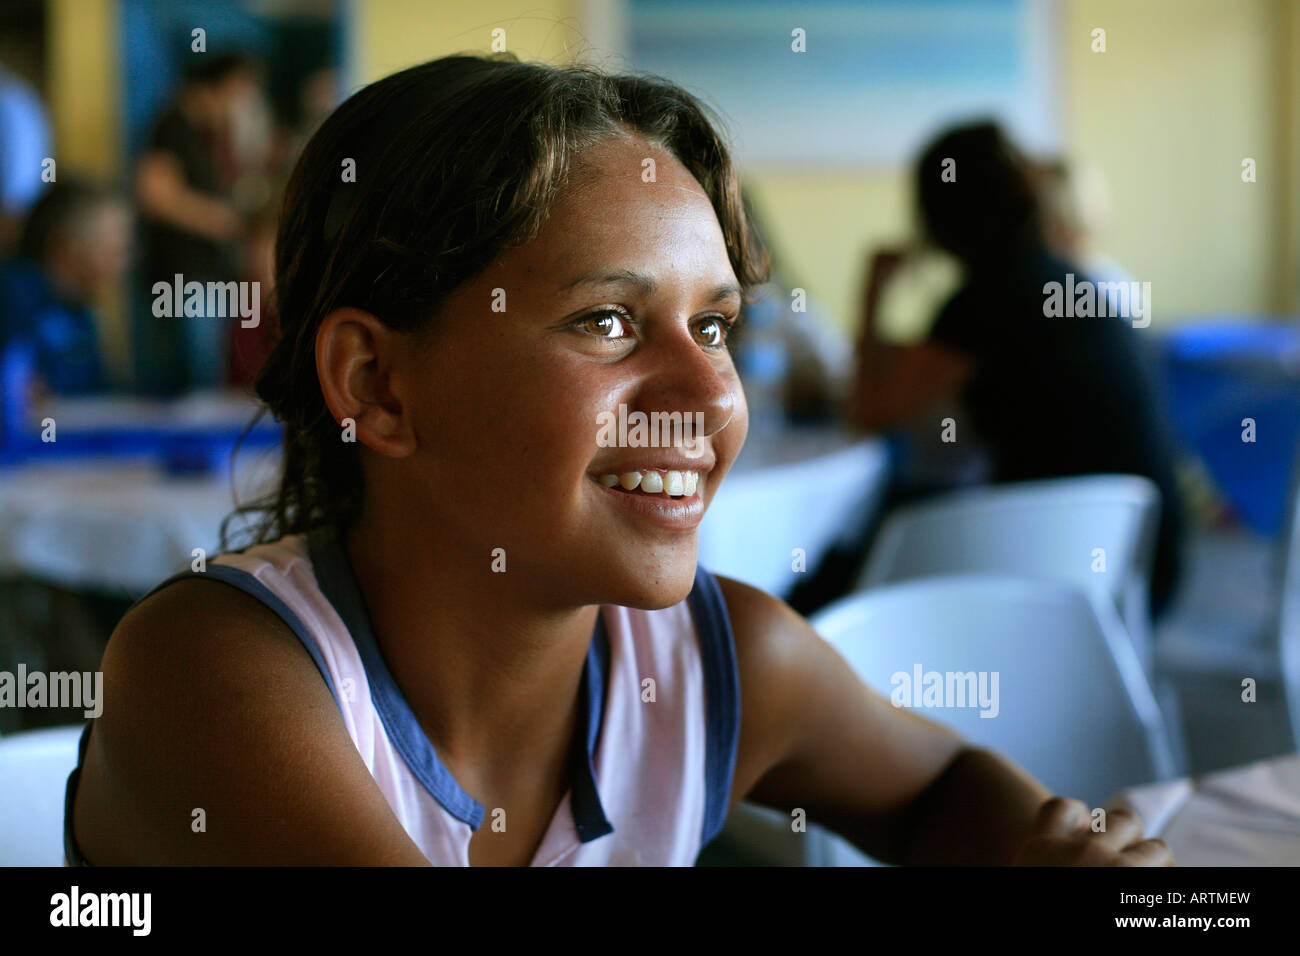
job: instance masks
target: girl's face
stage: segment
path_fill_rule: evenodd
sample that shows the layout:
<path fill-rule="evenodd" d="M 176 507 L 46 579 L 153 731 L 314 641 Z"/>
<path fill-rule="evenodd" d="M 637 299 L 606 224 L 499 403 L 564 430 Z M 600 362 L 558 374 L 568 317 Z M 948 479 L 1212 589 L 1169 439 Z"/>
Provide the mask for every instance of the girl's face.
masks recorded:
<path fill-rule="evenodd" d="M 636 137 L 608 140 L 586 153 L 537 238 L 507 253 L 453 295 L 428 332 L 415 335 L 406 359 L 416 451 L 406 462 L 416 520 L 430 519 L 442 553 L 460 554 L 487 572 L 504 549 L 502 582 L 554 607 L 606 603 L 654 609 L 677 603 L 689 592 L 695 571 L 698 523 L 744 441 L 748 411 L 725 339 L 742 301 L 713 206 L 695 179 L 671 154 Z"/>

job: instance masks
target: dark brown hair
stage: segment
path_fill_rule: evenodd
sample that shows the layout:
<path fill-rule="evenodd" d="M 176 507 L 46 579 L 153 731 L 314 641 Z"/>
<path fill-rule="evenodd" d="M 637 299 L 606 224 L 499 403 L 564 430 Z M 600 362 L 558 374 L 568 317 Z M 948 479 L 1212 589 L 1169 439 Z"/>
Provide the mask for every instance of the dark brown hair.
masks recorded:
<path fill-rule="evenodd" d="M 326 407 L 316 372 L 314 343 L 322 319 L 333 310 L 348 305 L 370 312 L 391 328 L 409 332 L 430 323 L 446 297 L 505 251 L 535 237 L 576 158 L 586 149 L 612 136 L 634 132 L 672 153 L 699 182 L 716 211 L 733 269 L 746 293 L 767 278 L 768 258 L 749 233 L 729 152 L 707 108 L 678 86 L 657 77 L 607 74 L 592 68 L 521 63 L 511 54 L 449 56 L 399 72 L 362 89 L 341 105 L 310 139 L 287 185 L 276 245 L 277 341 L 256 383 L 257 394 L 284 427 L 283 474 L 277 495 L 242 510 L 265 512 L 255 539 L 265 541 L 325 524 L 346 525 L 358 514 L 362 498 L 362 476 L 356 444 L 342 441 L 340 427 Z M 355 166 L 355 182 L 345 181 L 344 170 Z"/>

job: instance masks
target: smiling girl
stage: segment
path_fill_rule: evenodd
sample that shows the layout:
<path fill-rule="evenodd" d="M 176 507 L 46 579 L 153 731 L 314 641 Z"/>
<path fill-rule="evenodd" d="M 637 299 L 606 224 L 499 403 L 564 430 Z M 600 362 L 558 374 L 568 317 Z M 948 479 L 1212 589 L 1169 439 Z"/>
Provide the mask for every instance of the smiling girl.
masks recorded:
<path fill-rule="evenodd" d="M 779 600 L 697 567 L 697 527 L 745 440 L 748 413 L 726 341 L 747 291 L 765 279 L 766 258 L 748 237 L 730 155 L 697 101 L 666 81 L 460 55 L 414 67 L 361 90 L 340 107 L 309 142 L 289 184 L 275 252 L 281 335 L 256 387 L 285 428 L 284 476 L 259 544 L 160 585 L 121 621 L 104 656 L 106 711 L 83 735 L 83 761 L 68 783 L 68 859 L 102 864 L 692 864 L 739 800 L 800 808 L 885 861 L 1169 863 L 1168 851 L 1125 812 L 1111 813 L 1108 833 L 1092 834 L 1084 805 L 1055 798 L 1014 766 L 868 690 L 825 642 Z M 677 447 L 607 447 L 596 435 L 621 404 L 646 415 L 679 413 L 700 430 Z"/>

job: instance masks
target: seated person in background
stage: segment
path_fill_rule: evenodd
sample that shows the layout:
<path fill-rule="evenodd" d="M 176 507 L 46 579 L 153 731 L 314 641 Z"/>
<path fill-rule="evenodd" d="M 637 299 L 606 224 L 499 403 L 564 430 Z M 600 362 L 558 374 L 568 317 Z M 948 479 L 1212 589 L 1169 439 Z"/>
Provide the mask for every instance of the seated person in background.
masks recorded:
<path fill-rule="evenodd" d="M 91 183 L 62 180 L 56 183 L 33 208 L 23 228 L 18 256 L 0 266 L 0 350 L 22 340 L 33 346 L 36 378 L 46 390 L 62 395 L 77 395 L 98 391 L 106 386 L 95 317 L 91 307 L 97 296 L 122 278 L 130 259 L 130 212 L 124 200 L 114 192 Z"/>
<path fill-rule="evenodd" d="M 1080 169 L 1063 159 L 1058 158 L 1034 164 L 1033 173 L 1041 203 L 1044 233 L 1048 247 L 1061 258 L 1079 265 L 1090 278 L 1098 282 L 1132 282 L 1133 278 L 1116 261 L 1096 250 L 1096 240 L 1104 227 L 1108 212 L 1105 184 L 1098 173 L 1085 167 Z M 1108 298 L 1112 311 L 1119 311 L 1119 296 L 1113 293 Z"/>
<path fill-rule="evenodd" d="M 973 421 L 956 423 L 957 441 L 973 432 L 986 442 L 993 457 L 994 480 L 1007 482 L 1092 473 L 1131 473 L 1152 478 L 1162 493 L 1162 514 L 1153 579 L 1152 610 L 1158 614 L 1167 604 L 1179 574 L 1183 512 L 1175 477 L 1173 447 L 1158 411 L 1155 390 L 1140 355 L 1142 331 L 1128 318 L 1102 314 L 1095 304 L 1091 315 L 1059 314 L 1047 307 L 1049 282 L 1066 283 L 1071 272 L 1076 287 L 1088 277 L 1079 268 L 1049 251 L 1041 222 L 1040 201 L 1027 163 L 995 124 L 984 122 L 947 131 L 925 150 L 915 169 L 919 208 L 927 238 L 962 261 L 965 283 L 940 310 L 926 342 L 909 346 L 886 346 L 876 336 L 873 323 L 881 291 L 903 259 L 899 252 L 876 252 L 865 287 L 863 323 L 850 411 L 858 427 L 877 431 L 931 412 L 941 402 L 959 395 Z"/>

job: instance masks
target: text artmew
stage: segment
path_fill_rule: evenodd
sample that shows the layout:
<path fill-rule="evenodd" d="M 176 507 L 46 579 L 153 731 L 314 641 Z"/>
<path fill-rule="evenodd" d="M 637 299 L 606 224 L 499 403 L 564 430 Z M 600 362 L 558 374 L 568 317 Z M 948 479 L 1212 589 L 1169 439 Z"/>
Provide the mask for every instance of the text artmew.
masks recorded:
<path fill-rule="evenodd" d="M 260 282 L 214 282 L 184 281 L 183 274 L 175 274 L 173 282 L 159 281 L 152 286 L 154 296 L 153 315 L 157 317 L 174 317 L 241 318 L 241 328 L 256 328 L 260 323 Z"/>
<path fill-rule="evenodd" d="M 995 718 L 999 711 L 999 672 L 952 672 L 924 671 L 918 662 L 911 673 L 897 671 L 890 678 L 892 688 L 891 701 L 895 707 L 922 708 L 981 707 L 980 718 Z"/>

